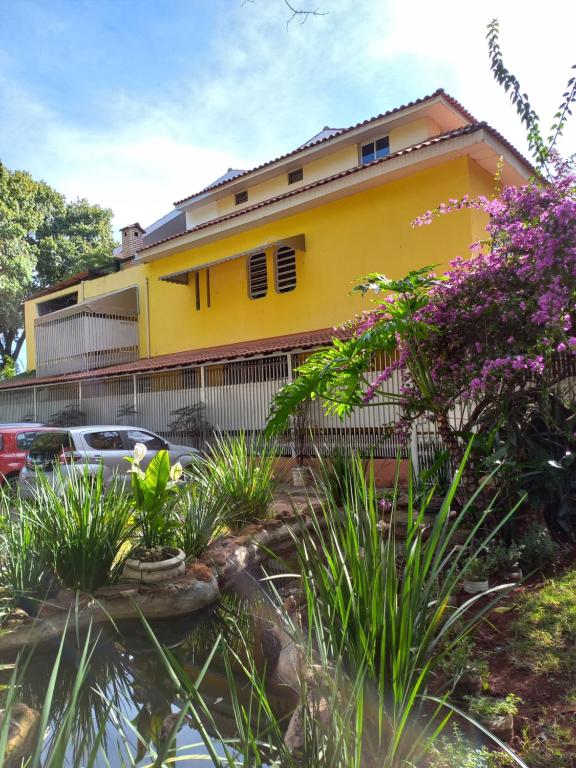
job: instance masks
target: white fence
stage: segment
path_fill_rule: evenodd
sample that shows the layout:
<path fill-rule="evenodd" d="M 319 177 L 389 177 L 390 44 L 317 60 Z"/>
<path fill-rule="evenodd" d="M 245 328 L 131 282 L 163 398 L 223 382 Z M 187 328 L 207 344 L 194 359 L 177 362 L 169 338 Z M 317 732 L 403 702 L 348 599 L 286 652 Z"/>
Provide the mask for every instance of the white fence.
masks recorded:
<path fill-rule="evenodd" d="M 296 354 L 280 354 L 271 356 L 173 369 L 165 371 L 99 378 L 95 375 L 80 381 L 0 390 L 0 422 L 28 420 L 57 423 L 64 416 L 67 423 L 75 419 L 84 424 L 133 424 L 153 430 L 169 439 L 202 447 L 213 431 L 256 434 L 264 429 L 273 396 L 290 378 L 300 359 Z M 337 446 L 356 449 L 379 458 L 393 458 L 407 455 L 407 449 L 387 427 L 396 421 L 400 414 L 399 408 L 391 405 L 358 408 L 345 420 L 325 415 L 319 402 L 313 402 L 308 412 L 306 422 L 310 437 L 304 447 L 308 454 L 314 450 L 312 442 L 321 450 L 329 452 Z M 278 444 L 287 455 L 294 450 L 290 435 L 284 435 Z M 422 451 L 436 439 L 422 435 Z M 399 382 L 394 379 L 388 384 L 397 391 Z"/>

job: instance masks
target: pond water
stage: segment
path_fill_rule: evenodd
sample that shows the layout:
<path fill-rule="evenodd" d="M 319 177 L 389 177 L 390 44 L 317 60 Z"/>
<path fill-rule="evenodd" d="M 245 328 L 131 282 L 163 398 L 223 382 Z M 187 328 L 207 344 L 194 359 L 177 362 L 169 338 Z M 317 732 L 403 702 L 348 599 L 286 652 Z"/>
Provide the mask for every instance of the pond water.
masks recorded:
<path fill-rule="evenodd" d="M 78 768 L 85 764 L 97 738 L 101 723 L 106 723 L 101 746 L 102 753 L 93 764 L 99 767 L 123 768 L 134 765 L 143 766 L 152 763 L 151 754 L 161 749 L 181 710 L 177 687 L 143 623 L 135 620 L 118 624 L 116 632 L 109 624 L 93 629 L 92 650 L 87 680 L 75 708 L 75 727 L 66 753 L 67 765 Z M 246 603 L 231 599 L 216 608 L 180 618 L 151 622 L 150 626 L 161 645 L 169 651 L 190 680 L 196 681 L 220 636 L 220 645 L 211 660 L 199 689 L 221 736 L 233 740 L 237 735 L 225 661 L 221 649 L 223 642 L 234 648 L 255 647 L 252 614 Z M 74 682 L 86 637 L 71 631 L 65 639 L 44 751 L 48 754 L 55 733 L 69 704 Z M 58 644 L 40 646 L 32 653 L 23 674 L 17 700 L 41 711 L 58 651 Z M 188 719 L 178 732 L 175 747 L 180 758 L 176 765 L 212 765 L 203 739 Z M 249 693 L 244 677 L 236 688 L 239 700 Z M 223 754 L 222 744 L 216 738 L 213 742 L 217 754 Z M 277 706 L 286 715 L 288 705 L 278 699 Z M 213 725 L 207 725 L 208 734 L 213 730 Z"/>

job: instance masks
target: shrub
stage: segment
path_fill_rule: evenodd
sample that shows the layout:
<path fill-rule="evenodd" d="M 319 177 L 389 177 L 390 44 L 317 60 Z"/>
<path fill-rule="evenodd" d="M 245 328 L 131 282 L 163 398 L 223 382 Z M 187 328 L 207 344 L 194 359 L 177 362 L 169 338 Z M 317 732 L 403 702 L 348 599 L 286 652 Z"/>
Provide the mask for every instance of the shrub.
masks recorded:
<path fill-rule="evenodd" d="M 489 752 L 485 747 L 475 748 L 465 739 L 463 733 L 457 726 L 452 726 L 451 739 L 444 735 L 440 738 L 438 744 L 433 746 L 429 768 L 489 768 Z"/>
<path fill-rule="evenodd" d="M 521 701 L 520 697 L 510 692 L 504 699 L 500 699 L 486 696 L 474 696 L 466 697 L 470 714 L 487 724 L 494 719 L 506 715 L 516 715 L 518 711 L 518 705 Z"/>
<path fill-rule="evenodd" d="M 132 530 L 132 503 L 126 495 L 104 487 L 102 467 L 94 474 L 90 474 L 87 468 L 71 465 L 69 473 L 65 475 L 59 465 L 54 465 L 55 479 L 52 485 L 40 471 L 38 475 L 39 481 L 33 503 L 29 505 L 30 519 L 42 548 L 46 551 L 48 560 L 62 584 L 69 588 L 92 592 L 116 577 L 121 564 L 118 560 L 118 555 L 123 545 L 127 542 Z"/>
<path fill-rule="evenodd" d="M 245 433 L 235 436 L 217 435 L 209 448 L 209 453 L 201 468 L 197 468 L 196 475 L 198 482 L 206 484 L 209 488 L 211 493 L 221 500 L 226 521 L 232 527 L 240 527 L 250 522 L 266 519 L 273 496 L 275 456 L 268 444 L 259 438 L 250 444 Z"/>
<path fill-rule="evenodd" d="M 548 530 L 542 526 L 535 524 L 529 528 L 519 542 L 521 549 L 520 564 L 525 573 L 541 570 L 552 562 L 557 554 L 558 550 L 558 546 L 552 539 Z"/>
<path fill-rule="evenodd" d="M 353 454 L 339 447 L 327 458 L 318 457 L 319 461 L 319 465 L 316 481 L 320 493 L 336 507 L 342 506 L 345 500 L 350 493 L 350 486 L 352 475 L 351 469 L 353 461 Z"/>
<path fill-rule="evenodd" d="M 451 679 L 456 680 L 464 674 L 475 674 L 479 676 L 484 684 L 487 680 L 489 668 L 487 662 L 482 659 L 473 658 L 474 645 L 470 637 L 466 636 L 461 638 L 457 644 L 452 649 L 443 663 L 443 670 Z"/>

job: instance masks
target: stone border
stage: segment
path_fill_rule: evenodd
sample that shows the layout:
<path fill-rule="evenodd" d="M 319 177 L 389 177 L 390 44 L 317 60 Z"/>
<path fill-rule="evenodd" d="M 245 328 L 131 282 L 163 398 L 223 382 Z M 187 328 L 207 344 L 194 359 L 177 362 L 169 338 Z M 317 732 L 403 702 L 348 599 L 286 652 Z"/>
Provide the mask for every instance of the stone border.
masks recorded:
<path fill-rule="evenodd" d="M 120 584 L 99 589 L 94 595 L 64 589 L 51 601 L 43 603 L 37 617 L 31 617 L 19 609 L 9 615 L 0 628 L 0 653 L 18 650 L 23 647 L 56 639 L 68 628 L 119 620 L 137 618 L 141 615 L 148 619 L 168 618 L 196 612 L 216 602 L 221 594 L 241 573 L 266 561 L 272 552 L 276 555 L 284 555 L 294 549 L 293 537 L 301 530 L 313 526 L 309 515 L 293 511 L 283 511 L 268 521 L 247 526 L 234 536 L 221 537 L 213 542 L 199 560 L 187 566 L 185 574 L 175 581 L 152 584 Z"/>

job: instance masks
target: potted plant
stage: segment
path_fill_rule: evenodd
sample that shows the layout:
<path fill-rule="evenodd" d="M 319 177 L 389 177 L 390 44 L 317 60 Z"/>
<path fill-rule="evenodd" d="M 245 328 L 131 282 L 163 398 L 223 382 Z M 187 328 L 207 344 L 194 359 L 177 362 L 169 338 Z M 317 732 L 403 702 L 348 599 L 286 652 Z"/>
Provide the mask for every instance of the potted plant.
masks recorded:
<path fill-rule="evenodd" d="M 159 451 L 150 462 L 144 472 L 140 465 L 146 454 L 146 447 L 138 442 L 134 448 L 133 457 L 126 457 L 132 465 L 129 471 L 132 491 L 136 509 L 135 516 L 136 527 L 139 531 L 139 540 L 126 560 L 122 576 L 123 580 L 135 580 L 148 583 L 162 582 L 178 578 L 185 573 L 185 554 L 183 550 L 170 546 L 174 536 L 175 518 L 171 508 L 171 497 L 178 492 L 177 482 L 182 474 L 182 468 L 178 461 L 171 468 L 168 452 L 164 450 Z"/>
<path fill-rule="evenodd" d="M 498 569 L 506 581 L 517 582 L 521 581 L 523 576 L 522 570 L 519 564 L 524 548 L 522 545 L 514 543 L 507 545 L 502 542 L 496 547 L 495 553 Z"/>
<path fill-rule="evenodd" d="M 477 594 L 489 590 L 489 577 L 493 571 L 493 561 L 487 552 L 478 555 L 467 562 L 464 568 L 463 575 L 463 583 L 464 591 L 468 594 Z"/>

